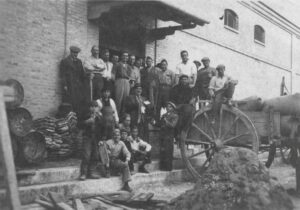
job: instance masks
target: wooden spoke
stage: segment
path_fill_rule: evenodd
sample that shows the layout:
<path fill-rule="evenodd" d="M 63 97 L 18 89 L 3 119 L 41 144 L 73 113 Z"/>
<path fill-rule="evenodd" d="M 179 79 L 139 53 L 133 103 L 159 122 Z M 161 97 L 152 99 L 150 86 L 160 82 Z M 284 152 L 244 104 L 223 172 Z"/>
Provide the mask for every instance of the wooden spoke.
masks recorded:
<path fill-rule="evenodd" d="M 212 142 L 213 140 L 210 136 L 197 125 L 194 123 L 192 123 L 193 128 L 194 127 L 202 134 L 209 140 Z"/>
<path fill-rule="evenodd" d="M 240 116 L 236 116 L 236 117 L 230 126 L 230 128 L 228 129 L 224 135 L 221 135 L 223 136 L 219 139 L 223 139 L 227 137 L 227 136 L 230 132 L 238 120 L 239 118 L 240 120 Z"/>
<path fill-rule="evenodd" d="M 194 154 L 187 158 L 189 158 L 190 159 L 194 157 L 209 151 L 210 150 L 212 150 L 212 147 L 209 148 L 204 150 L 200 152 Z"/>
<path fill-rule="evenodd" d="M 209 154 L 209 155 L 203 164 L 202 167 L 206 167 L 204 166 L 211 160 L 213 153 Z"/>
<path fill-rule="evenodd" d="M 250 133 L 248 132 L 246 133 L 240 134 L 233 137 L 229 138 L 225 140 L 224 141 L 223 143 L 225 144 L 229 142 L 234 140 L 243 136 L 250 135 Z"/>
<path fill-rule="evenodd" d="M 223 115 L 223 109 L 221 106 L 220 113 L 219 128 L 218 134 L 218 138 L 222 137 L 221 136 L 222 125 Z"/>
<path fill-rule="evenodd" d="M 211 142 L 207 142 L 194 139 L 190 139 L 188 137 L 185 141 L 187 142 L 185 143 L 189 143 L 202 144 L 211 145 Z"/>
<path fill-rule="evenodd" d="M 210 121 L 206 112 L 204 112 L 204 115 L 209 125 L 211 133 L 212 133 L 214 139 L 216 139 L 216 135 L 212 125 Z"/>

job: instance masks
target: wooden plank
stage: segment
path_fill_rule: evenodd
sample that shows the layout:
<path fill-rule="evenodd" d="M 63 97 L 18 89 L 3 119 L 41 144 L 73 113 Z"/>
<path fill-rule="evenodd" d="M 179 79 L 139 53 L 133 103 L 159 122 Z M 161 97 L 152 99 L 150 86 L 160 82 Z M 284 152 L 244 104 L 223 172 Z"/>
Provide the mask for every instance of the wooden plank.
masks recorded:
<path fill-rule="evenodd" d="M 3 89 L 0 88 L 0 153 L 4 171 L 4 177 L 6 185 L 6 190 L 7 188 L 6 195 L 7 199 L 9 202 L 10 208 L 13 210 L 20 210 L 21 208 L 17 183 L 16 172 L 14 161 L 12 148 L 8 124 L 6 112 L 4 100 Z"/>
<path fill-rule="evenodd" d="M 86 210 L 83 204 L 80 199 L 74 199 L 74 206 L 76 210 Z"/>
<path fill-rule="evenodd" d="M 11 102 L 15 100 L 15 96 L 14 89 L 11 87 L 3 85 L 0 85 L 0 89 L 2 89 L 3 90 L 4 102 Z"/>

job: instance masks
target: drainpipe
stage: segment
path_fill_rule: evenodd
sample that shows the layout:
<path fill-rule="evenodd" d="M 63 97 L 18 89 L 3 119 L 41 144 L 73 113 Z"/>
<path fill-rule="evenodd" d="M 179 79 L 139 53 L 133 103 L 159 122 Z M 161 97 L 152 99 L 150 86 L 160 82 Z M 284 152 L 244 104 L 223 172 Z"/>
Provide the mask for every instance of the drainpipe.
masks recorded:
<path fill-rule="evenodd" d="M 67 32 L 68 26 L 67 28 L 68 24 L 67 25 L 68 17 L 68 0 L 65 0 L 65 6 L 64 21 L 64 57 L 66 57 L 67 51 Z"/>
<path fill-rule="evenodd" d="M 157 41 L 155 38 L 154 45 L 154 65 L 156 65 L 157 53 Z M 157 29 L 157 18 L 155 18 L 155 29 Z"/>

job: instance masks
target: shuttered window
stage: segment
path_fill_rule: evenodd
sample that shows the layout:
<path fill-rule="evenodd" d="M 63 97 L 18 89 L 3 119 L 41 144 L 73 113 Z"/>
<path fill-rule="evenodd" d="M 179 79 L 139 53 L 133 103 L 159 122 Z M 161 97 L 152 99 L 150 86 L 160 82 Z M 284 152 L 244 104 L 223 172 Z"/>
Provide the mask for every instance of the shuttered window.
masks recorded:
<path fill-rule="evenodd" d="M 258 25 L 255 25 L 254 28 L 254 38 L 257 42 L 258 41 L 262 43 L 265 43 L 265 30 L 263 29 L 264 28 Z"/>
<path fill-rule="evenodd" d="M 238 18 L 237 14 L 233 11 L 229 9 L 225 9 L 224 16 L 224 24 L 229 27 L 234 29 L 237 30 L 239 29 L 239 25 Z"/>

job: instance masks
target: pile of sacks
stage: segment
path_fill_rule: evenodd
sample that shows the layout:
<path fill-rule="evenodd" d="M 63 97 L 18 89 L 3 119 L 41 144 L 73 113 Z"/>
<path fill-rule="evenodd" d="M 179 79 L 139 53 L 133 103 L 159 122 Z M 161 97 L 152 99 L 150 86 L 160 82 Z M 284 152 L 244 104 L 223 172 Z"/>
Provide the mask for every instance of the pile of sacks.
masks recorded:
<path fill-rule="evenodd" d="M 51 159 L 55 159 L 69 156 L 73 153 L 76 148 L 75 144 L 76 140 L 77 130 L 77 115 L 73 112 L 69 112 L 65 117 L 57 119 L 49 116 L 42 118 L 34 120 L 33 125 L 35 130 L 41 133 L 45 136 L 46 145 L 48 152 L 48 157 Z"/>
<path fill-rule="evenodd" d="M 217 210 L 221 209 L 234 210 L 289 210 L 293 209 L 293 204 L 285 190 L 278 182 L 275 178 L 272 178 L 263 163 L 259 161 L 257 156 L 253 151 L 243 148 L 225 148 L 216 154 L 212 160 L 207 170 L 195 185 L 195 187 L 172 201 L 169 206 L 166 206 L 165 210 Z"/>

